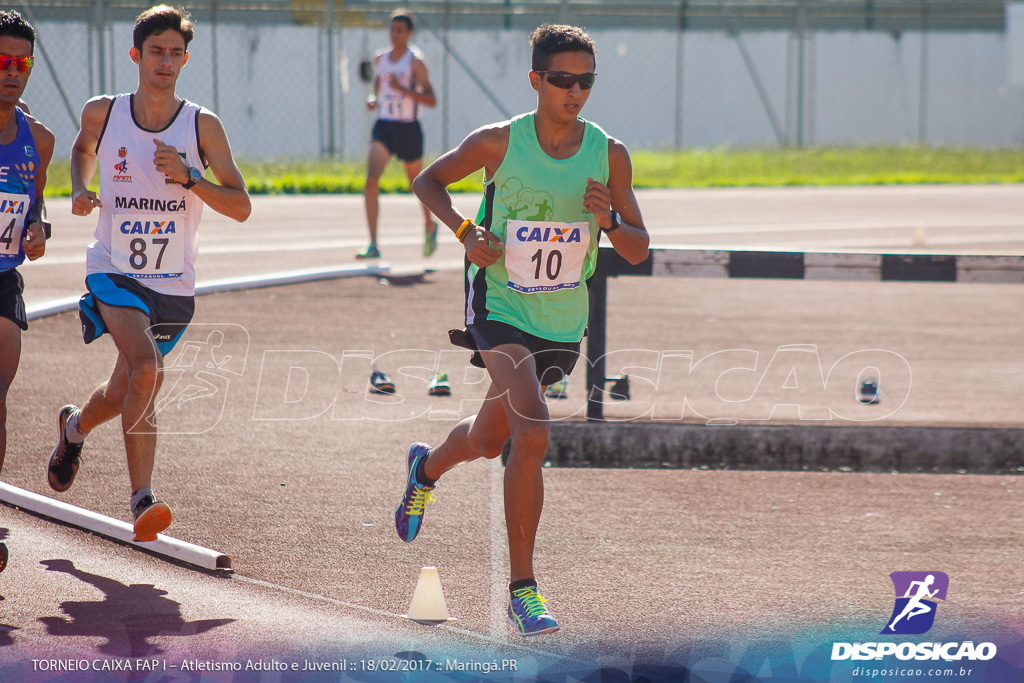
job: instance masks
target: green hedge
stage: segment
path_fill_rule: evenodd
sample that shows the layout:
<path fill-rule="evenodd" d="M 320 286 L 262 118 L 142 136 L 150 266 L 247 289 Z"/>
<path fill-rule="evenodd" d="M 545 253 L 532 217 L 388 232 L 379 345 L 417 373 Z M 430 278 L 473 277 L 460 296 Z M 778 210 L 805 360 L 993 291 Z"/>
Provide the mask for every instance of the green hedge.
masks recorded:
<path fill-rule="evenodd" d="M 911 147 L 850 147 L 844 148 L 733 149 L 703 149 L 680 151 L 635 150 L 631 153 L 635 188 L 653 188 L 849 185 L 1024 183 L 1024 149 L 995 149 Z M 364 163 L 360 160 L 331 161 L 315 160 L 253 161 L 241 160 L 239 165 L 252 194 L 324 194 L 361 193 L 364 185 Z M 70 194 L 69 162 L 60 159 L 51 165 L 46 196 L 66 196 Z M 393 161 L 381 181 L 382 193 L 408 192 L 408 182 L 401 163 Z M 482 190 L 482 170 L 451 186 L 454 192 L 477 192 Z"/>

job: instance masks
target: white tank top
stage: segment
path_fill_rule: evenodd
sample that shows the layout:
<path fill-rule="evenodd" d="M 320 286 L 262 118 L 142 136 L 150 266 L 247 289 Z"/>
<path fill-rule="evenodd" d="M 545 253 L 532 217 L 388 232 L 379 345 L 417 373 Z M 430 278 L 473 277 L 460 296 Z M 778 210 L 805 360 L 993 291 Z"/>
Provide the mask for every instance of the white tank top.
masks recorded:
<path fill-rule="evenodd" d="M 377 69 L 380 86 L 378 102 L 378 117 L 382 120 L 411 122 L 418 119 L 418 106 L 416 102 L 402 93 L 394 90 L 390 84 L 390 75 L 394 74 L 401 85 L 408 89 L 413 89 L 412 65 L 415 55 L 412 47 L 408 47 L 404 55 L 396 62 L 391 62 L 391 51 L 383 52 L 377 60 Z"/>
<path fill-rule="evenodd" d="M 198 197 L 161 173 L 154 166 L 155 138 L 177 149 L 186 166 L 204 169 L 199 149 L 198 124 L 199 106 L 184 100 L 169 125 L 161 131 L 148 131 L 137 125 L 132 112 L 132 95 L 122 94 L 113 100 L 97 149 L 100 166 L 100 208 L 94 243 L 87 248 L 87 273 L 121 273 L 160 293 L 179 296 L 193 296 L 195 288 L 195 261 L 198 251 L 198 227 L 204 204 Z"/>

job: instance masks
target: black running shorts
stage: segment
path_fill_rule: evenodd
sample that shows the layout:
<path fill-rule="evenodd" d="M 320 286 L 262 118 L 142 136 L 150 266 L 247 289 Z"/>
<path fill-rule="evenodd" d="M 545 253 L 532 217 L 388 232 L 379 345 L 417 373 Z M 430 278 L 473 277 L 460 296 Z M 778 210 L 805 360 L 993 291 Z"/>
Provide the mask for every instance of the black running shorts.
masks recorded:
<path fill-rule="evenodd" d="M 24 285 L 22 277 L 16 269 L 0 272 L 0 317 L 10 319 L 23 330 L 27 330 L 28 325 L 24 300 L 22 296 L 24 289 Z"/>
<path fill-rule="evenodd" d="M 486 351 L 505 344 L 514 344 L 526 348 L 535 358 L 537 379 L 543 387 L 562 379 L 572 371 L 580 356 L 580 342 L 558 342 L 539 337 L 502 322 L 488 320 L 469 326 L 462 339 L 458 339 L 458 331 L 450 333 L 454 344 L 476 350 L 470 362 L 477 367 L 485 367 L 480 351 Z"/>
<path fill-rule="evenodd" d="M 415 162 L 423 157 L 423 135 L 419 121 L 412 122 L 383 120 L 378 119 L 374 126 L 372 134 L 372 141 L 379 141 L 387 148 L 390 153 L 404 162 Z"/>

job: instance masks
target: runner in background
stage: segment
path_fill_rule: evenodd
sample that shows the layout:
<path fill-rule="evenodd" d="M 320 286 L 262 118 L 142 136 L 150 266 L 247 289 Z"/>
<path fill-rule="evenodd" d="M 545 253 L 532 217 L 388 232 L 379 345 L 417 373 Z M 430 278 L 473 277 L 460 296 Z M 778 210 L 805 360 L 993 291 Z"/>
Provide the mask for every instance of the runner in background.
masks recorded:
<path fill-rule="evenodd" d="M 408 14 L 400 11 L 392 14 L 389 25 L 392 48 L 381 52 L 375 59 L 376 74 L 372 92 L 367 100 L 367 108 L 377 111 L 378 117 L 373 129 L 367 164 L 367 173 L 364 194 L 370 244 L 366 249 L 356 254 L 358 259 L 380 258 L 378 237 L 379 195 L 379 181 L 391 157 L 395 156 L 404 163 L 405 170 L 411 184 L 422 168 L 423 144 L 423 132 L 418 119 L 420 106 L 435 107 L 436 101 L 424 62 L 417 48 L 411 45 L 414 28 L 413 18 Z M 437 249 L 437 224 L 424 206 L 424 237 L 423 256 L 431 256 Z"/>

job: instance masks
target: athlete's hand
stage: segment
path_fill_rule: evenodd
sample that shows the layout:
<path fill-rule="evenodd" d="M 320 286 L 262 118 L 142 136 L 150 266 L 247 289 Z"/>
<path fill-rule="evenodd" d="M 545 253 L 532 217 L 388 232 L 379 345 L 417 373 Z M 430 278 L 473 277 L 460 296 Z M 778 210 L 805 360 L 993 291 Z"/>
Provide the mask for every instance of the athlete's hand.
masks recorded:
<path fill-rule="evenodd" d="M 163 173 L 169 178 L 180 184 L 184 184 L 188 182 L 189 178 L 189 173 L 188 168 L 176 148 L 165 144 L 161 140 L 154 138 L 153 140 L 156 146 L 156 150 L 154 156 L 154 163 L 157 170 Z"/>
<path fill-rule="evenodd" d="M 72 214 L 79 216 L 87 216 L 97 207 L 103 207 L 98 195 L 90 190 L 84 190 L 73 194 Z"/>
<path fill-rule="evenodd" d="M 584 208 L 593 215 L 597 224 L 601 229 L 606 230 L 612 226 L 611 192 L 608 187 L 592 178 L 588 178 L 588 183 L 583 200 Z"/>
<path fill-rule="evenodd" d="M 501 240 L 492 232 L 480 226 L 474 226 L 465 237 L 464 246 L 467 257 L 471 262 L 479 267 L 486 267 L 494 264 L 502 255 L 504 246 Z"/>
<path fill-rule="evenodd" d="M 389 73 L 389 84 L 393 90 L 403 94 L 408 92 L 408 89 L 403 86 L 400 82 L 398 78 L 395 73 Z"/>
<path fill-rule="evenodd" d="M 366 101 L 366 105 L 368 110 L 373 110 L 377 108 L 378 103 L 377 99 L 374 95 L 370 95 Z"/>
<path fill-rule="evenodd" d="M 45 251 L 45 236 L 42 224 L 38 221 L 30 224 L 25 232 L 22 243 L 26 257 L 30 260 L 34 260 L 44 255 Z"/>

